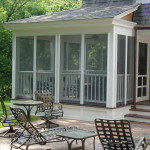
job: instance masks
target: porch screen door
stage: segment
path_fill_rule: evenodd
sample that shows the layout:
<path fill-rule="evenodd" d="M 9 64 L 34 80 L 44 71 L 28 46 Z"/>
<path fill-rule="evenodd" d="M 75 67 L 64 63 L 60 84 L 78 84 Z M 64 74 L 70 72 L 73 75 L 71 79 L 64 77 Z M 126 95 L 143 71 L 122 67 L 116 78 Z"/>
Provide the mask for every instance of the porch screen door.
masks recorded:
<path fill-rule="evenodd" d="M 81 44 L 81 36 L 79 35 L 65 35 L 61 36 L 61 95 L 60 102 L 75 103 L 80 103 L 80 81 L 81 77 L 80 64 Z"/>
<path fill-rule="evenodd" d="M 55 37 L 53 36 L 38 36 L 37 39 L 37 54 L 36 61 L 37 81 L 36 86 L 37 84 L 37 90 L 49 90 L 54 97 L 55 91 Z"/>
<path fill-rule="evenodd" d="M 21 98 L 32 98 L 33 92 L 33 44 L 34 38 L 32 37 L 17 37 L 16 42 L 17 57 L 16 62 L 17 63 L 16 68 L 16 97 Z"/>
<path fill-rule="evenodd" d="M 148 43 L 145 43 L 139 42 L 139 47 L 138 62 L 138 72 L 137 87 L 137 101 L 146 100 L 148 99 L 148 92 L 149 88 L 148 79 Z"/>

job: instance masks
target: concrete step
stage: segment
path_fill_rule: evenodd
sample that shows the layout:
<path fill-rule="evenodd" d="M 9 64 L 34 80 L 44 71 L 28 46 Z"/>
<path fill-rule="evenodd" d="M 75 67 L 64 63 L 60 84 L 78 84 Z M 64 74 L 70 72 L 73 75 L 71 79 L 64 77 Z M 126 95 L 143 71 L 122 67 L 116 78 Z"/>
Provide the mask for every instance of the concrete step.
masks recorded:
<path fill-rule="evenodd" d="M 150 100 L 146 100 L 144 101 L 140 101 L 135 104 L 139 105 L 149 105 L 150 107 Z"/>
<path fill-rule="evenodd" d="M 144 105 L 138 104 L 137 103 L 136 108 L 143 109 L 147 109 L 148 110 L 149 109 L 150 111 L 150 106 L 148 105 Z"/>
<path fill-rule="evenodd" d="M 125 114 L 125 119 L 132 121 L 143 122 L 150 123 L 150 116 L 145 115 L 131 114 L 127 114 L 126 116 Z"/>
<path fill-rule="evenodd" d="M 150 109 L 137 108 L 135 109 L 130 109 L 130 114 L 135 114 L 139 115 L 150 116 Z"/>

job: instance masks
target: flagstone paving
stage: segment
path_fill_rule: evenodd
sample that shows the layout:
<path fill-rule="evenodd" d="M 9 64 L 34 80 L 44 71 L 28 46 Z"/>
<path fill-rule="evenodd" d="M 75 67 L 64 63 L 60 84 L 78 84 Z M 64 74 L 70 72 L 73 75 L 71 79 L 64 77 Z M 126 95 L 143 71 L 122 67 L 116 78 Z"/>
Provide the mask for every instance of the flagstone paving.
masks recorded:
<path fill-rule="evenodd" d="M 57 123 L 61 126 L 65 127 L 68 126 L 72 126 L 77 127 L 82 129 L 91 131 L 95 131 L 95 127 L 94 122 L 80 121 L 77 120 L 61 119 L 52 120 Z M 147 123 L 131 122 L 131 126 L 134 139 L 135 138 L 139 138 L 144 136 L 145 137 L 148 139 L 150 139 L 150 124 Z M 63 150 L 67 150 L 67 142 L 59 142 L 55 143 L 50 143 L 43 146 L 39 145 L 30 146 L 29 149 L 30 150 Z M 1 136 L 0 141 L 0 150 L 10 150 L 10 144 L 11 138 L 2 138 Z M 86 140 L 85 145 L 85 150 L 93 150 L 93 138 L 90 138 Z M 81 145 L 81 142 L 78 142 L 77 145 L 75 141 L 72 146 L 73 148 L 77 148 L 75 149 L 78 150 L 78 148 L 77 147 Z M 99 141 L 98 137 L 97 136 L 96 139 L 96 145 Z M 36 124 L 43 122 L 41 121 L 38 121 L 36 122 L 33 123 Z M 6 128 L 2 128 L 0 131 L 3 130 L 7 129 Z M 100 145 L 99 148 L 99 150 L 101 150 L 102 149 Z M 150 147 L 148 147 L 147 150 L 150 150 Z M 14 148 L 13 150 L 15 150 Z"/>

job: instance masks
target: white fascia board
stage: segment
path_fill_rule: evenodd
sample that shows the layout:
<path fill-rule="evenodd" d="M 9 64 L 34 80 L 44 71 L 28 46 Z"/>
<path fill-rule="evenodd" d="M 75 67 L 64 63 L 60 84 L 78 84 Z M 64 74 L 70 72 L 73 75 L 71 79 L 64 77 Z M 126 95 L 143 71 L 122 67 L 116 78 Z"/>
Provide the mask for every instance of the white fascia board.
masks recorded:
<path fill-rule="evenodd" d="M 128 21 L 126 20 L 115 18 L 114 18 L 112 22 L 113 25 L 115 25 L 119 26 L 133 29 L 137 24 L 138 23 Z"/>
<path fill-rule="evenodd" d="M 145 4 L 150 3 L 150 0 L 136 0 L 136 3 L 140 3 Z"/>
<path fill-rule="evenodd" d="M 150 24 L 144 25 L 138 25 L 137 23 L 136 27 L 138 28 L 139 26 L 139 28 L 143 27 L 147 28 L 145 27 L 150 27 Z"/>
<path fill-rule="evenodd" d="M 50 28 L 71 27 L 75 27 L 96 26 L 101 26 L 110 25 L 112 23 L 112 19 L 114 18 L 102 18 L 100 19 L 94 19 L 80 20 L 76 20 L 62 21 L 58 21 L 44 22 L 28 23 L 5 23 L 2 25 L 6 28 L 4 29 L 15 30 L 20 30 L 24 29 L 22 30 L 29 29 L 35 29 Z"/>
<path fill-rule="evenodd" d="M 140 4 L 135 7 L 131 9 L 120 14 L 114 17 L 116 19 L 120 19 L 135 11 L 136 11 L 141 4 Z"/>

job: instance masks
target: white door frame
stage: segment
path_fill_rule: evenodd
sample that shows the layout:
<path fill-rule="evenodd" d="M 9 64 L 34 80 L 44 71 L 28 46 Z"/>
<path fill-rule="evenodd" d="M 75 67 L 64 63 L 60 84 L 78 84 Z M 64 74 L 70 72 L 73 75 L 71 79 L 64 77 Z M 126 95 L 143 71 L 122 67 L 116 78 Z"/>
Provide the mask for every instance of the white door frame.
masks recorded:
<path fill-rule="evenodd" d="M 137 57 L 136 55 L 137 59 L 137 63 L 136 61 L 137 67 L 136 65 L 137 69 L 135 70 L 137 70 L 136 75 L 136 94 L 137 92 L 136 96 L 136 100 L 137 102 L 145 100 L 148 100 L 149 98 L 149 41 L 147 40 L 143 40 L 139 39 L 138 41 L 137 39 Z M 139 77 L 138 73 L 139 59 L 139 43 L 146 43 L 147 45 L 147 76 L 146 74 L 147 80 L 147 85 L 142 87 L 145 87 L 148 89 L 146 91 L 147 95 L 146 96 L 138 97 L 138 77 Z M 139 86 L 141 87 L 143 86 Z"/>

